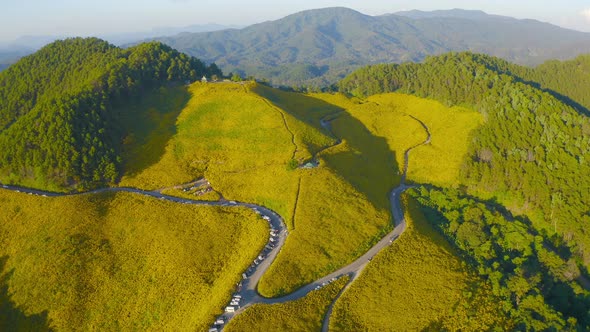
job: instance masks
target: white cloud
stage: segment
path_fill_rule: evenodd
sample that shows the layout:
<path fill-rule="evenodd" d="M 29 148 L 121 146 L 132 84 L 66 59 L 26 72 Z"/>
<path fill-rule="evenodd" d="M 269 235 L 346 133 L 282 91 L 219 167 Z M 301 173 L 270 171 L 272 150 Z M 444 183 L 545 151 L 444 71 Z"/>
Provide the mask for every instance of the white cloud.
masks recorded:
<path fill-rule="evenodd" d="M 588 9 L 584 9 L 581 13 L 581 14 L 586 20 L 590 21 L 590 8 L 586 8 Z"/>

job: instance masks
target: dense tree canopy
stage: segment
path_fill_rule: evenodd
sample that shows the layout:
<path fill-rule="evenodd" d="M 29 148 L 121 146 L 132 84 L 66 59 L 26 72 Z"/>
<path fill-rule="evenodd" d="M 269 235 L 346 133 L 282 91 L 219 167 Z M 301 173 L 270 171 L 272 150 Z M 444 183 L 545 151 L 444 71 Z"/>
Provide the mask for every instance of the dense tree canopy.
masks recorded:
<path fill-rule="evenodd" d="M 121 128 L 113 106 L 126 98 L 138 96 L 152 88 L 167 82 L 195 81 L 203 75 L 222 75 L 216 66 L 207 67 L 199 60 L 180 53 L 160 43 L 146 43 L 124 50 L 95 38 L 75 38 L 52 43 L 34 54 L 24 58 L 0 74 L 0 163 L 0 181 L 24 184 L 42 188 L 59 189 L 82 189 L 115 181 L 120 171 L 120 143 L 126 128 Z"/>
<path fill-rule="evenodd" d="M 590 94 L 587 92 L 590 87 L 590 55 L 582 55 L 572 60 L 566 61 L 551 60 L 535 68 L 520 66 L 495 58 L 485 57 L 489 64 L 494 66 L 497 71 L 513 76 L 522 81 L 549 92 L 557 98 L 565 102 L 570 104 L 588 115 L 590 114 Z"/>
<path fill-rule="evenodd" d="M 468 261 L 475 265 L 479 274 L 489 280 L 492 286 L 493 293 L 503 299 L 502 308 L 517 324 L 519 330 L 561 330 L 578 328 L 586 330 L 589 326 L 590 296 L 575 282 L 580 276 L 580 271 L 567 248 L 555 247 L 534 231 L 526 221 L 514 217 L 509 213 L 494 205 L 463 195 L 455 190 L 427 189 L 423 187 L 418 190 L 412 190 L 411 194 L 423 205 L 430 221 L 446 236 L 449 241 L 457 246 Z"/>

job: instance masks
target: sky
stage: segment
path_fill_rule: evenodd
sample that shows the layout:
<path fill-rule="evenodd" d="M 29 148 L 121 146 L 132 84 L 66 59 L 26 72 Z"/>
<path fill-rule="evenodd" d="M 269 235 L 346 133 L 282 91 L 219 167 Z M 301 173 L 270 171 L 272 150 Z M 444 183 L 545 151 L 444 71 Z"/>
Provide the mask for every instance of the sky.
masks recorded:
<path fill-rule="evenodd" d="M 338 6 L 351 8 L 369 15 L 379 15 L 409 9 L 430 10 L 458 8 L 483 10 L 491 14 L 505 15 L 520 18 L 531 18 L 582 31 L 590 32 L 590 0 L 404 0 L 350 0 L 346 1 L 324 0 L 293 0 L 289 1 L 273 0 L 98 0 L 0 0 L 0 41 L 5 42 L 27 35 L 83 36 L 145 31 L 159 27 L 179 27 L 197 24 L 217 23 L 227 25 L 247 25 L 280 18 L 302 10 Z"/>

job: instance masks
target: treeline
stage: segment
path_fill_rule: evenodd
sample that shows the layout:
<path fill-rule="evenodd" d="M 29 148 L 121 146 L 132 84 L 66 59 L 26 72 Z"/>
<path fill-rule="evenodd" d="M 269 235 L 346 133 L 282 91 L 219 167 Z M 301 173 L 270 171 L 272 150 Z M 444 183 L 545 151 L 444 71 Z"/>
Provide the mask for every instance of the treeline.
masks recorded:
<path fill-rule="evenodd" d="M 521 81 L 548 92 L 557 98 L 575 107 L 583 112 L 587 115 L 590 115 L 590 95 L 588 91 L 590 88 L 590 55 L 582 55 L 572 60 L 566 61 L 550 60 L 534 68 L 516 65 L 498 58 L 488 57 L 481 57 L 486 61 L 488 66 L 501 73 L 513 76 Z"/>
<path fill-rule="evenodd" d="M 540 83 L 541 88 L 554 91 L 583 106 L 586 110 L 586 115 L 590 109 L 590 93 L 588 93 L 590 86 L 590 55 L 583 55 L 573 60 L 561 62 L 559 61 L 549 61 L 533 69 L 517 66 L 514 72 L 526 80 Z"/>
<path fill-rule="evenodd" d="M 527 221 L 512 217 L 509 213 L 494 205 L 476 200 L 451 189 L 413 189 L 408 192 L 420 202 L 430 222 L 453 244 L 460 250 L 466 260 L 472 263 L 480 275 L 489 280 L 494 294 L 502 299 L 501 307 L 510 318 L 517 324 L 516 329 L 524 331 L 539 331 L 588 330 L 590 326 L 590 296 L 575 282 L 580 276 L 580 271 L 574 258 L 567 248 L 554 246 L 531 228 Z"/>
<path fill-rule="evenodd" d="M 203 75 L 223 75 L 216 65 L 207 66 L 197 59 L 178 52 L 160 43 L 147 43 L 123 50 L 96 38 L 75 38 L 52 43 L 31 56 L 25 57 L 0 74 L 0 181 L 55 190 L 87 189 L 116 181 L 121 171 L 121 141 L 126 129 L 120 126 L 119 115 L 114 113 L 115 106 L 126 99 L 140 97 L 142 93 L 168 82 L 195 81 Z"/>
<path fill-rule="evenodd" d="M 427 59 L 424 64 L 378 65 L 363 68 L 350 75 L 339 84 L 340 91 L 360 96 L 397 91 L 434 99 L 450 105 L 462 105 L 474 108 L 484 114 L 485 124 L 475 132 L 468 155 L 464 163 L 461 184 L 472 194 L 487 197 L 493 196 L 511 207 L 512 211 L 530 216 L 538 228 L 545 229 L 548 234 L 558 234 L 583 261 L 587 267 L 590 263 L 590 235 L 586 231 L 590 218 L 590 120 L 565 103 L 516 77 L 502 73 L 497 67 L 500 62 L 491 57 L 467 53 L 452 53 Z"/>

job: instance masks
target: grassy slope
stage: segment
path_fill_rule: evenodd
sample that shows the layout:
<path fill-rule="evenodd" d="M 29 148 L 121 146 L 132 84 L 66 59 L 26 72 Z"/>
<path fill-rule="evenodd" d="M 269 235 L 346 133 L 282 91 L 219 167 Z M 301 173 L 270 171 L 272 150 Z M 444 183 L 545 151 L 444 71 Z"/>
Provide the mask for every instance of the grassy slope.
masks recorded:
<path fill-rule="evenodd" d="M 305 95 L 285 92 L 259 85 L 217 84 L 197 84 L 189 87 L 190 101 L 184 102 L 180 90 L 176 92 L 176 104 L 186 103 L 186 107 L 178 115 L 175 126 L 165 125 L 170 131 L 155 131 L 168 139 L 164 148 L 148 149 L 150 142 L 136 145 L 136 151 L 163 153 L 159 158 L 150 157 L 152 164 L 130 165 L 130 169 L 140 170 L 124 177 L 120 184 L 154 189 L 189 181 L 204 175 L 225 198 L 262 204 L 275 210 L 284 217 L 290 229 L 290 235 L 277 260 L 260 282 L 259 290 L 263 295 L 272 296 L 287 293 L 304 284 L 349 263 L 373 244 L 391 227 L 387 194 L 399 181 L 399 169 L 405 149 L 424 140 L 426 132 L 407 113 L 426 117 L 436 136 L 452 135 L 465 124 L 461 120 L 457 126 L 448 126 L 448 118 L 435 116 L 430 113 L 461 112 L 447 109 L 437 103 L 397 94 L 380 96 L 363 104 L 340 95 L 319 94 Z M 334 118 L 332 126 L 335 136 L 343 139 L 342 143 L 319 153 L 320 168 L 289 171 L 285 165 L 293 156 L 301 162 L 336 140 L 318 124 L 323 117 Z M 427 152 L 424 158 L 430 167 L 439 167 Z M 171 111 L 150 111 L 145 114 L 175 114 L 175 106 Z M 450 160 L 455 156 L 457 150 L 442 143 L 436 146 L 451 149 Z M 167 99 L 154 95 L 154 101 Z M 152 101 L 145 104 L 163 106 Z M 451 170 L 458 169 L 458 165 L 450 165 Z M 424 170 L 425 174 L 438 173 Z"/>
<path fill-rule="evenodd" d="M 298 287 L 325 275 L 349 263 L 361 254 L 377 240 L 376 236 L 386 229 L 389 219 L 386 209 L 377 209 L 356 189 L 337 175 L 333 170 L 326 168 L 319 168 L 305 171 L 302 175 L 301 185 L 295 220 L 295 228 L 291 231 L 287 240 L 276 261 L 261 280 L 258 289 L 263 295 L 270 296 L 289 293 Z"/>
<path fill-rule="evenodd" d="M 471 132 L 483 122 L 480 113 L 457 107 L 449 108 L 438 102 L 403 94 L 392 93 L 369 97 L 367 103 L 351 109 L 350 112 L 362 122 L 376 136 L 385 137 L 392 150 L 396 152 L 396 157 L 398 164 L 402 165 L 404 151 L 408 148 L 424 141 L 427 137 L 425 131 L 419 123 L 410 116 L 420 119 L 430 130 L 432 137 L 430 144 L 419 147 L 412 151 L 408 172 L 408 180 L 420 183 L 428 183 L 441 186 L 452 186 L 456 184 L 460 169 L 468 148 Z"/>
<path fill-rule="evenodd" d="M 317 291 L 313 291 L 303 298 L 293 301 L 284 303 L 268 305 L 269 304 L 258 304 L 249 308 L 242 314 L 237 317 L 229 323 L 226 329 L 228 332 L 234 331 L 320 331 L 322 326 L 324 316 L 329 306 L 349 279 L 345 277 Z"/>
<path fill-rule="evenodd" d="M 34 316 L 45 312 L 51 327 L 60 330 L 80 329 L 85 330 L 203 330 L 220 312 L 241 272 L 257 254 L 266 239 L 266 223 L 249 210 L 239 209 L 225 209 L 182 205 L 126 193 L 92 195 L 58 198 L 43 198 L 0 190 L 1 211 L 0 216 L 0 255 L 5 261 L 1 275 L 10 298 L 1 299 L 15 308 L 13 316 Z M 0 321 L 0 329 L 16 323 L 9 317 L 4 317 L 7 321 Z M 33 329 L 42 329 L 43 322 L 38 322 Z"/>
<path fill-rule="evenodd" d="M 334 143 L 334 139 L 328 136 L 321 128 L 320 121 L 323 117 L 342 110 L 338 106 L 326 103 L 316 98 L 312 98 L 301 94 L 285 92 L 262 85 L 257 85 L 251 90 L 255 93 L 261 96 L 284 114 L 288 125 L 290 129 L 295 135 L 295 143 L 299 147 L 295 157 L 299 162 L 311 158 L 311 155 L 326 146 Z"/>
<path fill-rule="evenodd" d="M 331 330 L 340 331 L 363 330 L 363 331 L 420 330 L 426 329 L 437 330 L 444 328 L 450 330 L 476 331 L 497 326 L 506 326 L 501 316 L 497 316 L 498 309 L 494 304 L 493 297 L 480 281 L 471 276 L 444 238 L 431 228 L 420 211 L 416 202 L 404 196 L 404 203 L 408 225 L 404 234 L 392 245 L 376 256 L 357 280 L 336 303 L 331 321 Z"/>
<path fill-rule="evenodd" d="M 123 149 L 123 163 L 126 176 L 123 180 L 123 184 L 135 175 L 156 162 L 165 150 L 167 143 L 176 131 L 176 119 L 188 101 L 190 97 L 187 87 L 183 86 L 163 87 L 153 90 L 138 100 L 133 100 L 120 108 L 119 112 L 122 118 L 123 127 L 129 128 L 129 132 L 125 133 Z"/>
<path fill-rule="evenodd" d="M 160 154 L 154 163 L 142 168 L 138 173 L 124 176 L 120 185 L 152 189 L 167 187 L 192 180 L 205 175 L 216 189 L 223 193 L 226 198 L 247 201 L 255 201 L 274 209 L 282 215 L 288 218 L 295 198 L 296 176 L 286 170 L 286 165 L 294 149 L 290 141 L 290 135 L 284 128 L 280 114 L 263 103 L 260 98 L 248 92 L 241 84 L 204 84 L 196 83 L 189 88 L 191 98 L 176 120 L 175 128 L 163 151 L 151 151 Z"/>
<path fill-rule="evenodd" d="M 261 281 L 259 291 L 266 295 L 288 293 L 296 287 L 316 279 L 336 269 L 349 263 L 361 254 L 376 241 L 390 226 L 389 207 L 386 194 L 398 181 L 393 170 L 397 167 L 384 140 L 372 137 L 360 122 L 347 114 L 342 107 L 352 103 L 330 95 L 304 95 L 280 92 L 275 92 L 270 98 L 277 104 L 282 106 L 297 118 L 311 126 L 318 126 L 320 117 L 340 113 L 338 119 L 334 121 L 342 124 L 342 130 L 334 129 L 336 136 L 343 139 L 343 143 L 323 151 L 320 156 L 320 168 L 308 170 L 300 170 L 301 180 L 293 229 L 277 261 Z M 299 276 L 294 284 L 292 276 Z M 358 172 L 358 169 L 367 169 L 367 172 Z"/>
<path fill-rule="evenodd" d="M 345 145 L 334 148 L 333 157 L 338 163 L 324 163 L 327 167 L 310 170 L 287 170 L 287 163 L 296 151 L 295 158 L 303 162 L 323 146 L 334 143 L 334 139 L 319 127 L 319 118 L 340 110 L 339 107 L 315 98 L 299 94 L 287 93 L 261 86 L 232 84 L 196 84 L 189 88 L 191 98 L 176 120 L 176 124 L 159 158 L 149 157 L 154 163 L 128 166 L 139 171 L 122 178 L 121 185 L 152 189 L 166 187 L 197 178 L 204 175 L 225 198 L 262 204 L 275 210 L 284 217 L 291 231 L 289 239 L 269 273 L 262 279 L 259 289 L 262 294 L 271 296 L 290 291 L 352 260 L 374 241 L 376 235 L 383 232 L 389 222 L 386 192 L 394 181 L 379 181 L 376 177 L 369 181 L 341 161 L 357 160 L 356 166 L 367 165 L 367 153 L 373 149 L 355 147 L 355 151 Z M 380 144 L 381 149 L 371 155 L 386 159 L 388 150 L 385 144 Z M 390 161 L 375 174 L 390 173 Z M 383 183 L 375 195 L 371 183 Z M 363 126 L 357 121 L 350 121 L 357 132 Z M 137 150 L 158 153 L 158 149 L 151 150 L 139 145 Z M 368 143 L 375 143 L 370 136 L 364 135 Z M 370 203 L 374 197 L 379 203 Z"/>

